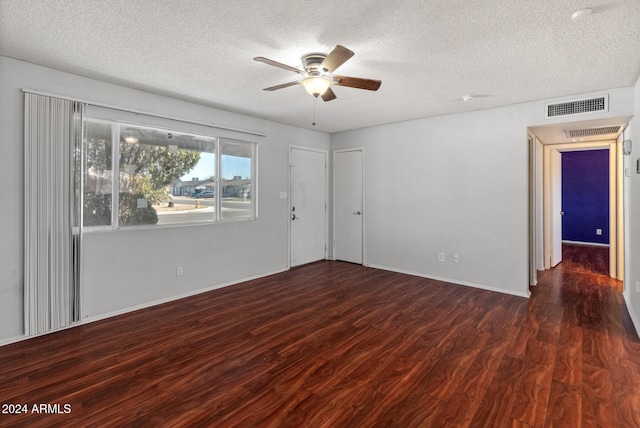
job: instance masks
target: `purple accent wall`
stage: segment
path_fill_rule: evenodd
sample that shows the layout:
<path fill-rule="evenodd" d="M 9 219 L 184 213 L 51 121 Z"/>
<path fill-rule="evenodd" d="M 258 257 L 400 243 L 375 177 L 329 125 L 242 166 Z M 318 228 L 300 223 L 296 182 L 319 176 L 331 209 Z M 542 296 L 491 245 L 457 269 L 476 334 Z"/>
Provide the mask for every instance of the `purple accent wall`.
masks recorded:
<path fill-rule="evenodd" d="M 562 240 L 604 244 L 609 244 L 609 150 L 589 150 L 589 151 L 562 152 L 562 209 L 564 213 L 563 220 Z M 596 235 L 596 229 L 602 229 L 602 235 Z"/>

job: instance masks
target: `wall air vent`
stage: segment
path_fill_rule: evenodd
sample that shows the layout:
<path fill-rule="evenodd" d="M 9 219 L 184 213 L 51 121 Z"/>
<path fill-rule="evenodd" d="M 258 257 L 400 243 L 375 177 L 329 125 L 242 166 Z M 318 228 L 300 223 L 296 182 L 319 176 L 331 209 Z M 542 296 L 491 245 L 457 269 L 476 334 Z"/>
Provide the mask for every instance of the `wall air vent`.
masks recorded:
<path fill-rule="evenodd" d="M 595 98 L 580 99 L 551 104 L 547 104 L 546 109 L 546 118 L 550 118 L 596 112 L 604 112 L 608 111 L 608 95 L 593 97 Z"/>
<path fill-rule="evenodd" d="M 611 134 L 616 134 L 616 137 L 622 130 L 622 125 L 615 126 L 610 126 L 590 128 L 583 129 L 569 130 L 563 130 L 567 138 L 577 138 L 595 136 L 599 136 Z"/>

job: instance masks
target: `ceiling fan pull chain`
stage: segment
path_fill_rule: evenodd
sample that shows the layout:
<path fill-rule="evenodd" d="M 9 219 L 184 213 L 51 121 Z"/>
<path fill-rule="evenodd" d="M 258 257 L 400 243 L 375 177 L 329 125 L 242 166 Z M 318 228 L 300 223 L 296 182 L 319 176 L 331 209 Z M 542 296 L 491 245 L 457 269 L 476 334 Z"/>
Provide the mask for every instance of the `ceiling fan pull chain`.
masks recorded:
<path fill-rule="evenodd" d="M 312 124 L 314 127 L 316 124 L 316 119 L 315 121 L 316 113 L 317 102 L 318 96 L 314 97 L 313 115 L 313 119 Z"/>

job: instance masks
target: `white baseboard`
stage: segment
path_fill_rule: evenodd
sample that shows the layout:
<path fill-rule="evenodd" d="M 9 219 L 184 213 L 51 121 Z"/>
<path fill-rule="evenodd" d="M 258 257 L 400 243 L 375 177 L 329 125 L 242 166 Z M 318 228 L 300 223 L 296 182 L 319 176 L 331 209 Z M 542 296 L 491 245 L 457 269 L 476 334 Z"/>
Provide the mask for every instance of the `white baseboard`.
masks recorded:
<path fill-rule="evenodd" d="M 453 284 L 471 287 L 506 294 L 512 295 L 520 297 L 529 298 L 530 294 L 529 290 L 523 293 L 507 290 L 470 282 L 424 274 L 424 273 L 415 272 L 396 268 L 382 265 L 368 264 L 366 266 L 378 269 L 390 271 L 415 276 L 446 282 Z"/>
<path fill-rule="evenodd" d="M 91 323 L 123 314 L 147 308 L 182 299 L 222 288 L 257 279 L 284 272 L 290 270 L 288 267 L 270 272 L 225 283 L 216 285 L 209 287 L 158 300 L 144 303 L 126 308 L 95 316 L 83 319 L 75 325 L 81 325 Z"/>
<path fill-rule="evenodd" d="M 193 296 L 240 283 L 269 276 L 291 270 L 287 267 L 255 276 L 244 278 L 230 282 L 217 285 L 162 299 L 133 306 L 92 317 L 85 318 L 71 325 L 47 332 L 28 336 L 24 335 L 0 341 L 0 347 L 6 345 L 30 339 L 44 335 L 61 331 L 113 317 L 127 313 L 174 301 Z"/>
<path fill-rule="evenodd" d="M 586 246 L 606 247 L 610 247 L 610 244 L 595 243 L 589 242 L 576 241 L 562 240 L 563 245 L 564 243 L 568 244 Z"/>

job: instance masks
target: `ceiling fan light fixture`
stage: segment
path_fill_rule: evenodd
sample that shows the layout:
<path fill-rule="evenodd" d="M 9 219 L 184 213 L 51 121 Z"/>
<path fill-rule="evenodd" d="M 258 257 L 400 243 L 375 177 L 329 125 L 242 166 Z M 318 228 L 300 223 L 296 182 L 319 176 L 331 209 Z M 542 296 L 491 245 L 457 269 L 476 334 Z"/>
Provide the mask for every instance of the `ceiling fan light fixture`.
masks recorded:
<path fill-rule="evenodd" d="M 301 83 L 309 94 L 315 97 L 323 95 L 327 90 L 331 86 L 332 82 L 329 78 L 321 76 L 310 76 L 301 80 L 300 84 Z"/>

